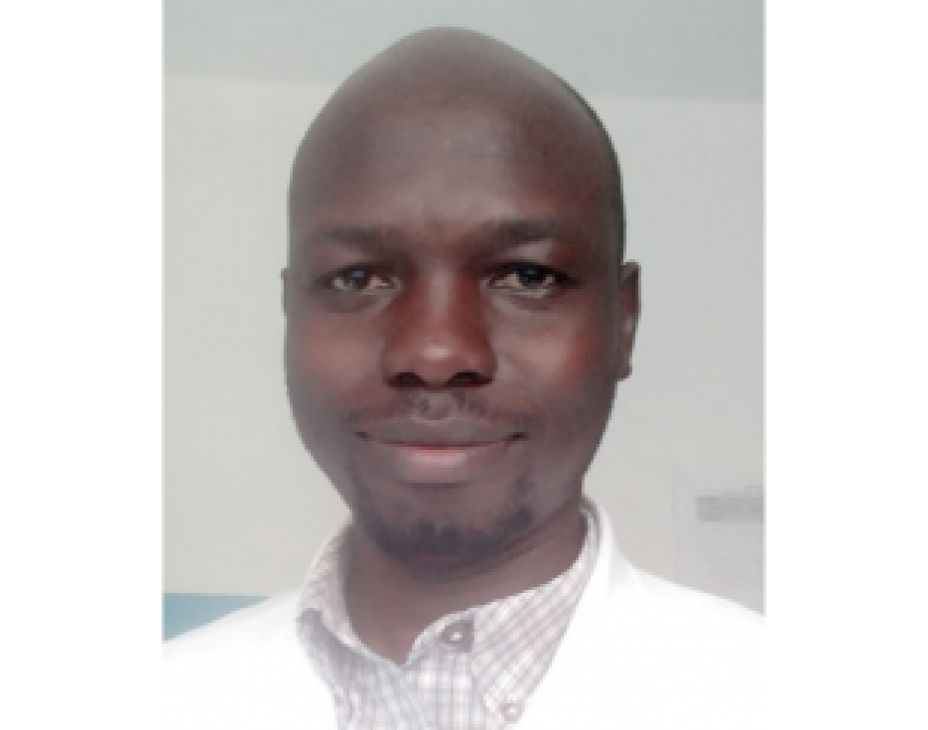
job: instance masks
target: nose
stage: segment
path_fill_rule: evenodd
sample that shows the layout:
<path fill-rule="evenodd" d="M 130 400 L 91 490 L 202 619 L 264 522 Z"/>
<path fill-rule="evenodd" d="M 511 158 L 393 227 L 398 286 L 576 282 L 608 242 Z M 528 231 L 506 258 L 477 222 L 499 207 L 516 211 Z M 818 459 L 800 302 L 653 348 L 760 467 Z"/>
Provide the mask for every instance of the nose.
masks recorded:
<path fill-rule="evenodd" d="M 394 306 L 383 352 L 382 367 L 386 382 L 393 387 L 417 387 L 436 388 L 483 385 L 492 381 L 496 370 L 496 359 L 479 291 L 469 291 L 463 286 L 454 287 L 438 285 L 407 292 Z"/>

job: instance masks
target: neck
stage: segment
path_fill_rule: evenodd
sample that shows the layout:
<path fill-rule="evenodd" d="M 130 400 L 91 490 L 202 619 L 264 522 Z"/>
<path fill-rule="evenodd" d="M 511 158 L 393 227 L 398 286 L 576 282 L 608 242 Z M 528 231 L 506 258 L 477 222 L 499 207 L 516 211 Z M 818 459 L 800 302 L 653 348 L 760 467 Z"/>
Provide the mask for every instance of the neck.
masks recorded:
<path fill-rule="evenodd" d="M 385 552 L 355 523 L 350 533 L 348 570 L 345 591 L 346 604 L 356 635 L 373 651 L 397 663 L 404 663 L 415 640 L 426 627 L 444 616 L 507 597 L 543 585 L 569 568 L 579 555 L 584 540 L 584 526 L 580 511 L 579 492 L 541 527 L 491 559 L 452 573 L 425 575 Z"/>

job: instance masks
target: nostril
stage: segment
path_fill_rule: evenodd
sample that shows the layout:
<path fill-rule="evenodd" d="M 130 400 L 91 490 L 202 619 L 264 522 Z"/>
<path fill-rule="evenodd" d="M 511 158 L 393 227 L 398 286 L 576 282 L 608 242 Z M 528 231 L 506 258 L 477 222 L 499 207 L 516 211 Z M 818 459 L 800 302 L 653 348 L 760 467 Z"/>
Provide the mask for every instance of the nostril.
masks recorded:
<path fill-rule="evenodd" d="M 425 385 L 424 380 L 414 373 L 408 371 L 397 373 L 392 379 L 392 384 L 397 387 L 422 387 Z"/>
<path fill-rule="evenodd" d="M 448 382 L 448 386 L 473 386 L 486 384 L 490 379 L 474 371 L 462 371 L 454 375 Z"/>
<path fill-rule="evenodd" d="M 394 375 L 390 380 L 390 384 L 395 387 L 404 388 L 454 387 L 470 387 L 484 385 L 490 382 L 491 378 L 473 371 L 460 371 L 444 382 L 431 383 L 416 373 L 409 371 L 404 371 Z"/>

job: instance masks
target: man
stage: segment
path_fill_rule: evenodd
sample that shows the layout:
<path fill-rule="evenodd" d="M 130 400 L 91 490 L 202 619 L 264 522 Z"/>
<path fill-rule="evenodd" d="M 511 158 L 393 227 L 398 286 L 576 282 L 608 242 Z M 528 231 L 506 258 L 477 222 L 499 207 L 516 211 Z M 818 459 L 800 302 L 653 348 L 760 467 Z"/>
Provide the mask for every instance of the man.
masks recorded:
<path fill-rule="evenodd" d="M 168 707 L 171 727 L 443 728 L 564 727 L 758 727 L 759 631 L 754 615 L 723 601 L 670 586 L 631 567 L 617 551 L 606 514 L 582 496 L 583 478 L 605 429 L 617 383 L 629 376 L 639 305 L 639 268 L 624 259 L 624 215 L 618 166 L 607 134 L 586 104 L 558 78 L 528 58 L 489 38 L 458 30 L 433 30 L 403 40 L 361 68 L 337 91 L 310 127 L 295 159 L 289 195 L 289 264 L 283 273 L 287 384 L 297 427 L 306 447 L 350 507 L 352 523 L 321 551 L 302 590 L 227 618 L 171 643 L 167 651 Z"/>

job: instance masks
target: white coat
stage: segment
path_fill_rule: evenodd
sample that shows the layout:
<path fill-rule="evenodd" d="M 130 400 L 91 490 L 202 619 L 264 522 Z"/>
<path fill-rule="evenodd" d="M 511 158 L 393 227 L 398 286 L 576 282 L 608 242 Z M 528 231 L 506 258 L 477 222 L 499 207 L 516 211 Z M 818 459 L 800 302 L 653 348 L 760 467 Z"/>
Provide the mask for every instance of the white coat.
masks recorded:
<path fill-rule="evenodd" d="M 527 703 L 517 730 L 557 729 L 688 730 L 752 730 L 763 727 L 762 687 L 763 633 L 760 617 L 734 604 L 670 584 L 632 567 L 617 549 L 606 514 L 597 508 L 602 545 L 588 584 L 551 667 Z M 164 678 L 166 726 L 172 730 L 229 730 L 338 729 L 331 694 L 295 635 L 298 593 L 291 593 L 235 613 L 165 644 Z"/>

